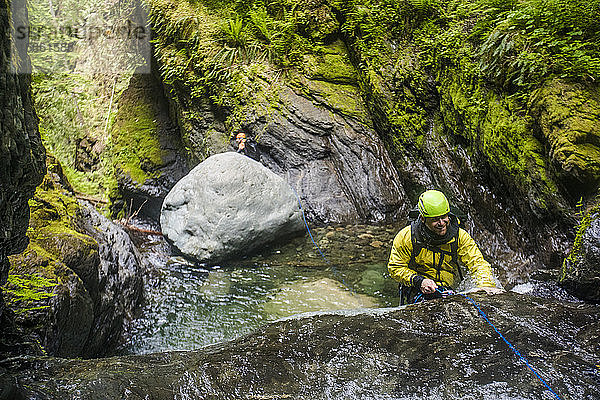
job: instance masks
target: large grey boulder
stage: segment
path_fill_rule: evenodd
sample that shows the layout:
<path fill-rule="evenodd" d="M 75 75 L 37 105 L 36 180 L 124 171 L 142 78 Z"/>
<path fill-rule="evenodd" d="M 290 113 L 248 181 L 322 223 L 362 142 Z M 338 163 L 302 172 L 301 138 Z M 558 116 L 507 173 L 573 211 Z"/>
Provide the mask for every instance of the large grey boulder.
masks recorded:
<path fill-rule="evenodd" d="M 165 198 L 161 212 L 161 224 L 163 234 L 180 252 L 201 262 L 213 263 L 245 255 L 284 237 L 293 235 L 303 229 L 301 212 L 297 198 L 288 184 L 280 177 L 256 161 L 235 152 L 228 152 L 212 156 L 201 163 L 177 183 Z"/>

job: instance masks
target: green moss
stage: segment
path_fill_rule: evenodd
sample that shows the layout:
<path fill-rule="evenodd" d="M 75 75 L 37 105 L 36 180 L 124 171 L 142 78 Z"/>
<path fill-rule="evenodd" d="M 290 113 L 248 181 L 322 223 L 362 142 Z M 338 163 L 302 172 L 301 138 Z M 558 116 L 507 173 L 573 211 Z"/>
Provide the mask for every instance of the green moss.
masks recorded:
<path fill-rule="evenodd" d="M 343 41 L 337 41 L 329 46 L 321 46 L 315 49 L 315 53 L 306 54 L 303 70 L 309 79 L 325 81 L 333 83 L 357 85 L 357 73 L 349 58 Z"/>
<path fill-rule="evenodd" d="M 93 79 L 85 74 L 50 74 L 33 76 L 32 83 L 36 111 L 40 119 L 39 127 L 44 145 L 61 162 L 65 173 L 76 191 L 101 199 L 107 199 L 106 191 L 114 179 L 110 157 L 110 151 L 99 151 L 97 163 L 88 171 L 79 170 L 76 162 L 78 151 L 77 147 L 80 140 L 87 139 L 101 147 L 108 148 L 110 123 L 113 119 L 115 111 L 114 100 L 128 83 L 129 74 L 122 74 L 116 80 L 103 78 Z"/>
<path fill-rule="evenodd" d="M 584 211 L 581 201 L 578 205 L 580 220 L 578 225 L 576 228 L 576 236 L 571 250 L 568 256 L 563 261 L 559 278 L 559 282 L 563 282 L 567 279 L 572 278 L 577 275 L 577 270 L 583 251 L 582 245 L 584 236 L 587 230 L 593 221 L 598 218 L 600 211 L 600 196 L 596 198 L 597 203 L 588 210 Z"/>
<path fill-rule="evenodd" d="M 357 86 L 345 84 L 339 84 L 325 81 L 315 80 L 303 80 L 309 94 L 313 97 L 320 99 L 328 106 L 340 113 L 354 118 L 364 123 L 368 123 L 369 117 L 366 109 L 362 101 L 361 95 Z"/>
<path fill-rule="evenodd" d="M 113 158 L 116 168 L 131 176 L 133 181 L 142 186 L 147 179 L 158 176 L 155 170 L 163 164 L 163 152 L 158 138 L 155 109 L 149 98 L 137 98 L 136 101 L 128 101 L 120 105 L 112 131 Z"/>
<path fill-rule="evenodd" d="M 9 274 L 7 283 L 3 290 L 7 297 L 9 305 L 19 302 L 25 302 L 27 303 L 40 301 L 55 296 L 52 292 L 53 288 L 59 283 L 54 279 L 48 279 L 42 276 L 35 274 Z M 37 306 L 33 309 L 47 308 L 49 306 Z M 20 312 L 25 312 L 29 310 L 20 308 Z"/>
<path fill-rule="evenodd" d="M 91 237 L 78 231 L 77 226 L 80 210 L 80 206 L 75 198 L 59 184 L 55 165 L 51 165 L 41 185 L 37 188 L 33 198 L 29 201 L 30 217 L 28 231 L 29 245 L 23 253 L 9 257 L 10 264 L 9 279 L 3 290 L 7 295 L 8 303 L 11 309 L 28 321 L 44 321 L 44 310 L 50 306 L 50 298 L 54 296 L 55 287 L 72 278 L 74 273 L 88 273 L 89 269 L 98 258 L 98 243 Z M 93 277 L 85 276 L 92 285 L 96 284 Z"/>
<path fill-rule="evenodd" d="M 460 136 L 468 151 L 482 156 L 493 170 L 518 195 L 525 197 L 541 212 L 558 208 L 558 191 L 547 145 L 539 134 L 538 121 L 529 114 L 527 103 L 532 90 L 554 76 L 574 80 L 597 79 L 597 45 L 598 25 L 590 19 L 574 19 L 588 4 L 578 0 L 570 6 L 556 9 L 558 2 L 549 2 L 551 13 L 537 0 L 501 4 L 496 1 L 452 2 L 334 0 L 324 3 L 291 1 L 270 3 L 254 1 L 231 3 L 209 1 L 181 2 L 166 0 L 152 0 L 152 18 L 158 33 L 156 48 L 165 81 L 172 87 L 182 110 L 193 109 L 198 99 L 208 100 L 226 115 L 225 127 L 227 131 L 269 115 L 268 107 L 277 108 L 276 82 L 280 79 L 332 110 L 365 121 L 372 121 L 396 160 L 417 156 L 426 144 L 434 119 L 439 117 L 445 134 Z M 580 146 L 576 155 L 568 145 L 561 154 L 567 165 L 582 168 L 593 164 L 598 155 L 593 146 Z M 185 143 L 198 158 L 210 153 L 215 141 L 195 137 Z M 236 21 L 245 38 L 234 45 L 217 27 L 228 21 Z M 181 117 L 180 126 L 198 126 L 199 117 L 189 113 Z M 566 21 L 589 29 L 580 31 L 553 29 Z M 573 126 L 573 134 L 587 132 L 583 120 Z M 565 56 L 562 51 L 575 47 L 580 51 Z M 337 21 L 329 20 L 335 14 Z"/>
<path fill-rule="evenodd" d="M 529 104 L 532 114 L 538 119 L 542 136 L 547 140 L 550 151 L 550 156 L 554 164 L 559 166 L 557 173 L 562 181 L 571 188 L 574 196 L 587 196 L 594 192 L 600 181 L 600 128 L 597 122 L 600 117 L 600 87 L 568 84 L 558 80 L 554 80 L 532 94 Z"/>
<path fill-rule="evenodd" d="M 442 94 L 441 111 L 443 122 L 448 131 L 467 140 L 474 150 L 484 155 L 492 168 L 511 187 L 520 192 L 538 212 L 554 212 L 558 206 L 557 202 L 558 188 L 553 177 L 548 173 L 551 169 L 544 144 L 534 134 L 536 128 L 534 119 L 522 110 L 522 106 L 519 100 L 485 88 L 483 82 L 474 79 L 470 72 L 448 71 L 442 79 L 439 89 Z"/>
<path fill-rule="evenodd" d="M 44 179 L 43 183 L 37 188 L 34 197 L 29 201 L 30 213 L 30 223 L 29 230 L 36 230 L 39 228 L 56 224 L 71 226 L 73 219 L 80 209 L 78 202 L 74 197 L 64 193 L 61 189 L 56 186 L 47 175 Z"/>

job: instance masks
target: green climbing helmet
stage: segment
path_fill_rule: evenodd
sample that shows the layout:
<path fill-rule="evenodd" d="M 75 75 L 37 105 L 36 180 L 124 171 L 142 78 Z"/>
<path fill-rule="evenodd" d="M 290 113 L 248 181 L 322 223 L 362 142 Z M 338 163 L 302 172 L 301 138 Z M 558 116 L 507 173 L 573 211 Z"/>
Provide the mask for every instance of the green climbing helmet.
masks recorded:
<path fill-rule="evenodd" d="M 417 207 L 421 216 L 425 217 L 436 217 L 444 215 L 449 213 L 449 203 L 447 199 L 443 193 L 439 191 L 435 190 L 428 190 L 420 195 Z"/>

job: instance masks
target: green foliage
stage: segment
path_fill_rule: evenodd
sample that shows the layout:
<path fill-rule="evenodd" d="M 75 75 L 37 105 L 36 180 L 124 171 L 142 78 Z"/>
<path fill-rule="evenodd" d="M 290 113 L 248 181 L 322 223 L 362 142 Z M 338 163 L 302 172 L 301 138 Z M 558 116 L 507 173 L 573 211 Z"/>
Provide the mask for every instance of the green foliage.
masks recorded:
<path fill-rule="evenodd" d="M 598 203 L 586 212 L 584 208 L 583 200 L 581 199 L 577 206 L 578 211 L 576 216 L 580 219 L 576 229 L 576 236 L 571 250 L 568 256 L 563 261 L 559 278 L 559 282 L 563 282 L 567 278 L 572 275 L 582 254 L 582 247 L 584 235 L 591 224 L 600 215 L 600 197 L 597 198 Z"/>
<path fill-rule="evenodd" d="M 257 31 L 256 34 L 258 38 L 266 41 L 266 43 L 270 43 L 275 35 L 273 28 L 273 21 L 267 12 L 266 8 L 260 8 L 252 10 L 248 13 L 253 27 L 255 27 Z"/>
<path fill-rule="evenodd" d="M 532 0 L 516 3 L 510 0 L 504 4 L 496 0 L 489 4 L 482 0 L 481 5 L 491 7 L 486 10 L 485 18 L 481 20 L 473 38 L 482 42 L 477 55 L 483 75 L 494 84 L 504 89 L 515 90 L 531 90 L 552 76 L 574 81 L 597 81 L 600 77 L 600 1 Z"/>
<path fill-rule="evenodd" d="M 238 2 L 231 3 L 216 1 L 206 1 L 194 3 L 180 2 L 174 5 L 168 0 L 159 0 L 151 2 L 150 19 L 157 34 L 156 46 L 163 76 L 166 82 L 172 85 L 185 87 L 194 96 L 216 95 L 231 78 L 231 68 L 242 64 L 263 63 L 267 62 L 276 68 L 290 68 L 301 65 L 303 55 L 309 45 L 308 41 L 298 33 L 297 13 L 294 6 L 283 2 L 270 2 L 266 4 L 260 1 Z"/>
<path fill-rule="evenodd" d="M 600 81 L 600 0 L 589 1 L 579 0 L 480 0 L 475 2 L 453 1 L 443 3 L 436 0 L 412 0 L 396 1 L 390 0 L 366 1 L 356 0 L 349 2 L 339 0 L 331 2 L 343 16 L 345 21 L 341 29 L 361 55 L 361 67 L 371 70 L 376 70 L 388 62 L 379 55 L 389 53 L 386 44 L 405 40 L 419 56 L 421 65 L 428 67 L 436 77 L 443 68 L 463 67 L 470 63 L 477 63 L 477 75 L 499 89 L 513 91 L 529 91 L 555 76 L 572 81 Z"/>
<path fill-rule="evenodd" d="M 237 15 L 234 19 L 230 19 L 224 23 L 222 27 L 222 31 L 225 36 L 226 43 L 231 46 L 236 47 L 241 47 L 245 45 L 246 39 L 244 29 L 244 23 L 242 19 Z"/>
<path fill-rule="evenodd" d="M 300 70 L 310 77 L 333 76 L 318 68 L 329 68 L 323 49 L 341 36 L 359 73 L 347 84 L 359 86 L 378 129 L 398 151 L 419 149 L 422 145 L 442 100 L 440 117 L 447 129 L 464 138 L 476 149 L 485 153 L 487 160 L 499 175 L 508 177 L 541 208 L 548 206 L 556 189 L 546 159 L 545 144 L 533 136 L 527 103 L 533 90 L 556 78 L 578 82 L 600 81 L 600 0 L 476 0 L 471 2 L 462 0 L 333 0 L 325 2 L 251 0 L 245 1 L 200 0 L 190 1 L 153 0 L 152 16 L 158 38 L 156 47 L 165 80 L 184 98 L 188 93 L 194 101 L 209 98 L 230 116 L 229 127 L 244 120 L 244 113 L 259 94 L 254 90 L 274 76 L 273 71 Z M 345 101 L 343 96 L 337 99 L 334 88 L 323 85 L 316 90 L 329 93 L 331 102 Z M 334 24 L 328 20 L 328 9 L 335 18 Z"/>
<path fill-rule="evenodd" d="M 299 5 L 292 1 L 266 1 L 227 2 L 216 0 L 188 1 L 154 0 L 150 4 L 150 20 L 156 33 L 155 52 L 164 82 L 168 84 L 174 100 L 184 102 L 181 108 L 188 111 L 182 115 L 181 125 L 192 128 L 199 123 L 193 107 L 189 107 L 188 99 L 202 105 L 208 100 L 222 110 L 226 110 L 226 125 L 228 130 L 236 128 L 254 114 L 254 108 L 263 100 L 276 96 L 279 78 L 292 70 L 304 68 L 305 55 L 316 50 L 315 41 L 301 34 L 302 29 L 301 22 L 308 11 L 299 9 Z M 196 138 L 188 142 L 184 132 L 184 146 L 193 147 L 193 154 L 209 154 L 209 148 L 198 148 L 211 145 Z M 276 103 L 267 99 L 267 104 Z M 261 108 L 261 113 L 270 111 Z"/>
<path fill-rule="evenodd" d="M 32 78 L 32 87 L 37 115 L 40 119 L 39 128 L 44 145 L 61 163 L 68 179 L 76 191 L 100 198 L 106 198 L 106 192 L 114 178 L 110 161 L 101 156 L 96 169 L 92 171 L 82 171 L 77 169 L 76 160 L 79 142 L 86 138 L 98 141 L 109 151 L 111 143 L 108 135 L 111 115 L 116 111 L 116 107 L 110 105 L 113 87 L 115 84 L 116 98 L 128 81 L 128 75 L 123 75 L 116 82 L 108 79 L 96 78 L 81 74 L 53 74 L 49 75 L 35 74 Z"/>

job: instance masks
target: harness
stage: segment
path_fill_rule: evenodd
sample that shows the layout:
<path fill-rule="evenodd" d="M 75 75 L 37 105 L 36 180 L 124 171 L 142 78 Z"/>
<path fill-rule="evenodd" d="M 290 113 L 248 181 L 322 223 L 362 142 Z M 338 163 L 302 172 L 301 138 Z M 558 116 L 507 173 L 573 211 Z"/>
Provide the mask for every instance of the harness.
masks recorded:
<path fill-rule="evenodd" d="M 445 256 L 450 256 L 451 260 L 449 262 L 458 272 L 460 280 L 463 280 L 463 273 L 460 264 L 458 254 L 458 240 L 460 221 L 456 216 L 451 215 L 451 221 L 457 228 L 453 234 L 448 240 L 450 247 L 450 251 L 445 250 L 435 245 L 419 240 L 421 236 L 419 231 L 420 225 L 418 218 L 414 219 L 411 223 L 411 237 L 412 249 L 409 260 L 408 267 L 416 272 L 417 265 L 416 258 L 424 248 L 433 253 L 433 265 L 436 271 L 436 276 L 428 276 L 428 274 L 420 273 L 424 276 L 437 282 L 441 282 L 441 271 Z M 405 286 L 399 283 L 400 301 L 400 305 L 409 304 L 413 303 L 422 296 L 423 298 L 428 300 L 434 298 L 441 297 L 438 292 L 431 294 L 423 295 L 419 289 L 412 286 Z M 442 291 L 450 290 L 452 288 L 441 286 Z"/>

